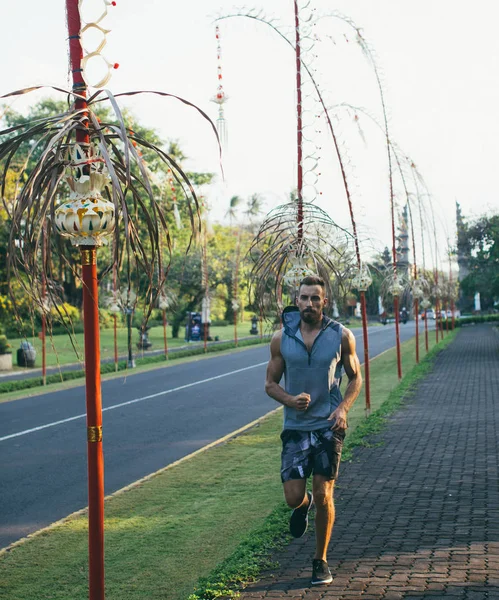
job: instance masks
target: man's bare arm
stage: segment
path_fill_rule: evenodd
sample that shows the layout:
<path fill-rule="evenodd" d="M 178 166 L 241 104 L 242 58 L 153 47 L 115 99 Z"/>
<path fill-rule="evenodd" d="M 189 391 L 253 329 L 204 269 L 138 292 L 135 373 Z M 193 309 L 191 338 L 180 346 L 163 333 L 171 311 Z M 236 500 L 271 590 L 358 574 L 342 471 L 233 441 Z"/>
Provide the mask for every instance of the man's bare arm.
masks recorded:
<path fill-rule="evenodd" d="M 268 364 L 266 377 L 265 388 L 266 393 L 272 398 L 284 405 L 302 411 L 306 410 L 310 402 L 310 395 L 306 393 L 302 393 L 296 396 L 289 395 L 279 384 L 284 372 L 285 364 L 280 349 L 282 330 L 275 333 L 271 341 L 270 348 L 271 356 Z"/>
<path fill-rule="evenodd" d="M 333 413 L 330 415 L 329 420 L 335 420 L 335 423 L 331 429 L 347 429 L 347 414 L 360 392 L 362 384 L 362 378 L 360 364 L 356 351 L 356 341 L 354 336 L 350 330 L 344 328 L 343 331 L 341 345 L 343 367 L 348 378 L 348 383 L 342 401 Z"/>

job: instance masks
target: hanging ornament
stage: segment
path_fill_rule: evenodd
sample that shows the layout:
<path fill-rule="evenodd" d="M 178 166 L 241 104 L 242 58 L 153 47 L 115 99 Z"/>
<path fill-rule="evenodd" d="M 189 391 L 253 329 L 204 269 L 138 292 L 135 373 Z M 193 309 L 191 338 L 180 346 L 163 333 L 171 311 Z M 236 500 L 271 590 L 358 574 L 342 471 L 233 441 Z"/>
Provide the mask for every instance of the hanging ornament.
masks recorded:
<path fill-rule="evenodd" d="M 67 176 L 66 180 L 71 191 L 69 201 L 64 202 L 55 209 L 55 227 L 62 236 L 70 238 L 72 245 L 100 246 L 107 243 L 107 239 L 115 230 L 115 207 L 113 203 L 103 198 L 100 191 L 110 180 L 109 176 L 99 157 L 93 151 L 92 146 L 87 159 L 80 147 L 76 144 L 73 150 L 73 159 L 71 165 L 76 172 L 77 177 Z M 83 174 L 83 165 L 87 165 L 90 170 L 90 174 Z"/>
<path fill-rule="evenodd" d="M 397 275 L 395 274 L 391 276 L 391 279 L 388 286 L 388 292 L 393 296 L 400 296 L 404 290 L 403 280 Z"/>
<path fill-rule="evenodd" d="M 425 294 L 423 287 L 423 286 L 420 280 L 414 280 L 411 285 L 411 289 L 412 295 L 415 300 L 422 300 Z"/>
<path fill-rule="evenodd" d="M 121 304 L 125 309 L 130 309 L 134 307 L 137 300 L 137 296 L 135 292 L 131 289 L 126 289 L 121 291 L 119 296 Z"/>
<path fill-rule="evenodd" d="M 175 293 L 171 291 L 167 290 L 163 290 L 158 297 L 158 307 L 162 310 L 166 310 L 173 307 L 177 301 L 177 297 Z"/>
<path fill-rule="evenodd" d="M 88 22 L 80 29 L 80 36 L 82 43 L 83 56 L 81 62 L 82 76 L 88 87 L 100 88 L 106 85 L 111 78 L 113 69 L 119 68 L 119 64 L 110 62 L 101 54 L 107 43 L 107 35 L 111 31 L 103 28 L 100 24 L 106 17 L 108 12 L 107 6 L 116 6 L 116 1 L 103 0 L 104 8 L 103 12 L 96 20 Z M 104 66 L 105 70 L 104 74 L 101 79 L 94 83 L 91 82 L 87 72 L 89 61 L 95 62 L 99 59 Z M 92 30 L 97 30 L 102 36 L 100 42 L 91 50 L 87 49 L 85 42 L 85 33 Z M 79 0 L 78 5 L 81 15 L 81 7 L 84 0 Z"/>
<path fill-rule="evenodd" d="M 457 290 L 455 284 L 451 281 L 449 281 L 448 284 L 449 289 L 448 290 L 448 296 L 449 300 L 453 301 L 457 300 L 458 296 Z"/>
<path fill-rule="evenodd" d="M 238 300 L 234 299 L 233 299 L 231 303 L 231 304 L 233 311 L 238 311 L 240 307 Z"/>
<path fill-rule="evenodd" d="M 106 303 L 108 311 L 116 315 L 122 313 L 122 307 L 120 301 L 120 297 L 118 292 L 112 292 Z"/>
<path fill-rule="evenodd" d="M 39 314 L 47 316 L 51 311 L 51 308 L 53 304 L 50 299 L 49 297 L 45 296 L 46 297 L 42 298 L 37 307 Z"/>
<path fill-rule="evenodd" d="M 360 268 L 357 269 L 355 274 L 352 280 L 352 286 L 357 289 L 361 292 L 365 292 L 369 288 L 372 283 L 372 278 L 369 271 L 368 266 L 361 262 Z"/>
<path fill-rule="evenodd" d="M 283 278 L 284 284 L 288 286 L 292 291 L 296 290 L 299 286 L 300 282 L 306 277 L 314 274 L 312 270 L 307 267 L 304 259 L 295 257 L 291 262 L 291 267 L 286 273 Z"/>
<path fill-rule="evenodd" d="M 224 114 L 224 106 L 229 98 L 226 94 L 223 87 L 222 66 L 221 61 L 222 55 L 220 42 L 221 38 L 219 26 L 217 25 L 215 29 L 217 44 L 217 72 L 218 86 L 216 94 L 211 99 L 211 101 L 217 104 L 219 108 L 217 121 L 216 122 L 217 131 L 219 136 L 221 145 L 225 149 L 227 145 L 227 131 L 226 122 Z"/>
<path fill-rule="evenodd" d="M 423 298 L 423 299 L 420 304 L 421 308 L 425 310 L 429 308 L 431 306 L 431 302 L 426 298 Z"/>
<path fill-rule="evenodd" d="M 158 301 L 158 307 L 162 310 L 167 310 L 170 304 L 169 299 L 164 295 L 160 295 Z"/>

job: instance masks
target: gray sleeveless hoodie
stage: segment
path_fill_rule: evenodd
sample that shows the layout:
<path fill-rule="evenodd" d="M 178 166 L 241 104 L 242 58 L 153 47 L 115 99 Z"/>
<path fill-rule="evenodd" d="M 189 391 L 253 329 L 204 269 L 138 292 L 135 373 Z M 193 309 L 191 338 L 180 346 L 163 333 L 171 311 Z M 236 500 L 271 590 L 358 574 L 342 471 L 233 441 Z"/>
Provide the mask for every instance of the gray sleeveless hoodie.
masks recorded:
<path fill-rule="evenodd" d="M 343 326 L 324 315 L 322 323 L 322 328 L 315 339 L 310 352 L 306 348 L 300 330 L 300 314 L 298 310 L 283 313 L 283 331 L 281 341 L 281 353 L 285 362 L 285 391 L 294 396 L 302 392 L 310 393 L 311 403 L 305 412 L 284 406 L 284 429 L 311 431 L 333 426 L 333 422 L 326 420 L 342 400 L 340 388 L 342 366 L 341 357 L 341 342 Z"/>

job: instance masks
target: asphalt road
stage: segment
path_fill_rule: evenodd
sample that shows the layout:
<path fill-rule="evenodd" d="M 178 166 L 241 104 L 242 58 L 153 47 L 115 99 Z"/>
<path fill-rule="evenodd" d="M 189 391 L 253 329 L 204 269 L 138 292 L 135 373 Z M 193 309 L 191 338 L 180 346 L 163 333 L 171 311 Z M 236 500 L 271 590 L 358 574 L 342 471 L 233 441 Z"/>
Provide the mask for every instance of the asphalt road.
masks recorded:
<path fill-rule="evenodd" d="M 197 362 L 180 364 L 118 379 L 103 382 L 103 420 L 105 471 L 105 493 L 109 494 L 142 477 L 159 469 L 237 429 L 275 408 L 277 404 L 263 392 L 265 368 L 269 356 L 268 345 L 222 356 L 215 356 Z M 0 404 L 0 548 L 61 518 L 87 505 L 86 438 L 84 386 Z M 394 325 L 370 329 L 370 352 L 371 358 L 395 345 Z M 401 336 L 404 340 L 414 336 L 414 321 L 401 326 Z M 354 329 L 359 357 L 363 363 L 362 330 Z"/>

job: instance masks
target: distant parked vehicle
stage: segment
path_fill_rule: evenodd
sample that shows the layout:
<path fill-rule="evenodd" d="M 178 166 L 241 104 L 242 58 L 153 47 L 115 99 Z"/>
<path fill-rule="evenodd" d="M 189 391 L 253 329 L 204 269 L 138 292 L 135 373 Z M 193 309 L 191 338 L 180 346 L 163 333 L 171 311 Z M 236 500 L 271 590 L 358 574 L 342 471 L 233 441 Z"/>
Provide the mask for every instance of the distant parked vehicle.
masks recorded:
<path fill-rule="evenodd" d="M 426 312 L 429 321 L 431 319 L 435 320 L 436 318 L 435 311 L 432 309 L 428 309 Z M 421 314 L 421 319 L 424 320 L 425 318 L 425 314 L 424 310 Z"/>

